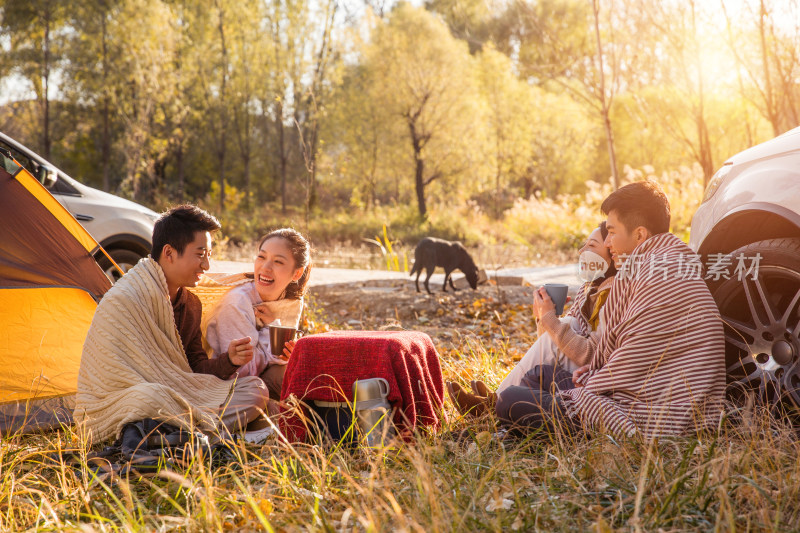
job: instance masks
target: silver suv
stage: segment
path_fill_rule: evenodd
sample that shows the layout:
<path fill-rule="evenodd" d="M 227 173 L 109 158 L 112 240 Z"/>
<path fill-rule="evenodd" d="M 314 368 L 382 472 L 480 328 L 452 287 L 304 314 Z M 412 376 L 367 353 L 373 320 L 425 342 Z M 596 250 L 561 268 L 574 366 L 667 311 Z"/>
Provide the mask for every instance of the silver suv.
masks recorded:
<path fill-rule="evenodd" d="M 38 179 L 73 215 L 101 245 L 124 272 L 132 268 L 140 258 L 147 256 L 151 249 L 153 224 L 158 215 L 154 211 L 135 203 L 81 184 L 37 154 L 6 135 L 0 132 L 0 146 L 9 150 L 14 158 Z M 100 253 L 95 258 L 112 281 L 119 277 L 119 273 L 113 267 L 105 256 Z"/>
<path fill-rule="evenodd" d="M 800 127 L 731 157 L 710 180 L 703 201 L 692 221 L 690 246 L 704 258 L 707 268 L 706 279 L 725 322 L 726 350 L 730 391 L 735 396 L 747 391 L 756 391 L 763 402 L 778 408 L 786 400 L 800 408 Z"/>

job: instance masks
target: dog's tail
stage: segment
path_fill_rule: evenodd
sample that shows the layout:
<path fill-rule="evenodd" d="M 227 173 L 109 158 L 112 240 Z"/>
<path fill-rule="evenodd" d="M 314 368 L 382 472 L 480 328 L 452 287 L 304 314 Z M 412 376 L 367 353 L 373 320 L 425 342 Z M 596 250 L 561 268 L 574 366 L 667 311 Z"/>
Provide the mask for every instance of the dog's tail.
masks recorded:
<path fill-rule="evenodd" d="M 418 270 L 421 272 L 421 266 L 419 266 L 419 261 L 416 260 L 416 257 L 413 265 L 409 273 L 409 276 L 413 276 Z"/>

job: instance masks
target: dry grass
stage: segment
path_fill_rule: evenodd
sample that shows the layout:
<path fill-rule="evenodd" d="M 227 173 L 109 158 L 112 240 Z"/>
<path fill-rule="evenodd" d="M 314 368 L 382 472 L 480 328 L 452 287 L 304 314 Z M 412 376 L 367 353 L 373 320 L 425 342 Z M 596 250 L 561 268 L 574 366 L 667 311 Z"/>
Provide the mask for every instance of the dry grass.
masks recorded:
<path fill-rule="evenodd" d="M 798 447 L 793 432 L 757 416 L 741 427 L 725 426 L 720 433 L 648 443 L 599 435 L 575 440 L 556 434 L 539 441 L 501 442 L 491 438 L 489 421 L 469 425 L 475 431 L 460 443 L 444 434 L 421 436 L 416 443 L 383 453 L 305 446 L 288 447 L 279 444 L 239 449 L 240 459 L 213 470 L 200 460 L 185 469 L 168 470 L 148 479 L 123 478 L 102 482 L 82 476 L 64 463 L 47 464 L 44 454 L 71 444 L 69 431 L 37 437 L 14 437 L 3 442 L 0 502 L 0 527 L 5 530 L 87 528 L 83 530 L 307 530 L 358 531 L 585 530 L 610 531 L 617 528 L 651 531 L 719 530 L 792 531 L 800 519 Z M 461 429 L 467 425 L 455 418 L 443 431 Z"/>
<path fill-rule="evenodd" d="M 493 437 L 493 420 L 468 421 L 458 418 L 448 404 L 449 420 L 438 434 L 420 435 L 415 443 L 380 452 L 331 446 L 287 446 L 276 441 L 263 446 L 238 446 L 236 460 L 215 468 L 200 459 L 183 467 L 171 467 L 152 477 L 94 479 L 85 467 L 72 468 L 56 452 L 72 449 L 85 458 L 86 444 L 75 427 L 38 435 L 5 437 L 0 444 L 0 530 L 163 531 L 298 531 L 550 531 L 555 530 L 634 531 L 792 531 L 800 524 L 800 451 L 796 431 L 753 409 L 740 413 L 738 422 L 725 421 L 718 432 L 649 442 L 598 434 L 577 438 L 558 433 L 517 441 L 503 441 Z M 457 328 L 455 336 L 434 339 L 441 353 L 445 377 L 465 383 L 469 377 L 480 376 L 495 385 L 518 354 L 506 335 L 490 336 L 501 317 L 517 312 L 483 299 L 471 320 L 478 328 Z M 331 326 L 317 313 L 311 313 L 317 329 Z M 519 321 L 515 335 L 534 335 Z"/>

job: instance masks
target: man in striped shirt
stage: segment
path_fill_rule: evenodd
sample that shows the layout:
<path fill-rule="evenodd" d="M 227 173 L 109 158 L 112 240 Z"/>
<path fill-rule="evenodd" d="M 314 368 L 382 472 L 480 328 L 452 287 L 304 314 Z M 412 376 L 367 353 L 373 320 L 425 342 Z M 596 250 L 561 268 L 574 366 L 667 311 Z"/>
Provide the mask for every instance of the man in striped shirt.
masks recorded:
<path fill-rule="evenodd" d="M 498 399 L 496 410 L 498 417 L 510 425 L 529 429 L 559 425 L 568 429 L 583 427 L 629 435 L 639 433 L 647 438 L 683 434 L 717 424 L 721 412 L 725 385 L 725 365 L 723 327 L 717 308 L 703 279 L 699 259 L 686 244 L 669 232 L 670 214 L 669 202 L 658 185 L 648 180 L 629 184 L 612 193 L 600 207 L 607 218 L 608 236 L 606 241 L 618 271 L 604 310 L 605 326 L 589 365 L 577 369 L 571 377 L 558 368 L 534 367 L 521 386 L 508 389 Z"/>

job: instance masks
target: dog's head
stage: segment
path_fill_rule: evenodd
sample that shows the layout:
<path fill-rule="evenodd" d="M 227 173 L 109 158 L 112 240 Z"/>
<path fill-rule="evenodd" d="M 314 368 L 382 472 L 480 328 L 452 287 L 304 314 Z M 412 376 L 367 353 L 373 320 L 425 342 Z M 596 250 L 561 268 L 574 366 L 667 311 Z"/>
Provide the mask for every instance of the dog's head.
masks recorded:
<path fill-rule="evenodd" d="M 476 290 L 479 280 L 479 270 L 470 254 L 460 242 L 456 242 L 454 243 L 460 257 L 458 261 L 460 270 L 464 273 L 466 279 L 473 290 Z"/>
<path fill-rule="evenodd" d="M 478 271 L 479 273 L 478 267 L 474 263 L 470 263 L 472 264 L 464 270 L 465 277 L 469 284 L 472 289 L 476 291 L 479 277 Z"/>
<path fill-rule="evenodd" d="M 478 288 L 478 267 L 473 265 L 474 268 L 467 269 L 464 273 L 464 277 L 467 278 L 467 282 L 473 291 Z"/>

